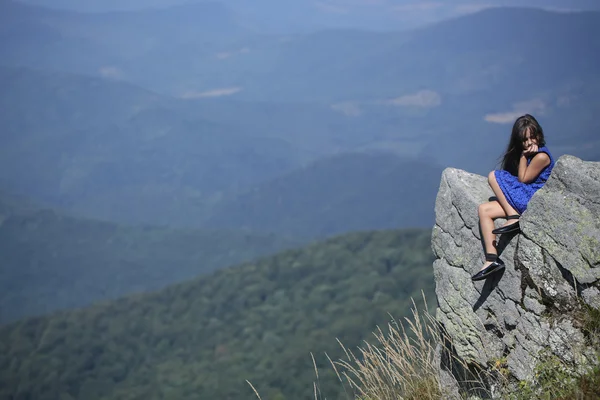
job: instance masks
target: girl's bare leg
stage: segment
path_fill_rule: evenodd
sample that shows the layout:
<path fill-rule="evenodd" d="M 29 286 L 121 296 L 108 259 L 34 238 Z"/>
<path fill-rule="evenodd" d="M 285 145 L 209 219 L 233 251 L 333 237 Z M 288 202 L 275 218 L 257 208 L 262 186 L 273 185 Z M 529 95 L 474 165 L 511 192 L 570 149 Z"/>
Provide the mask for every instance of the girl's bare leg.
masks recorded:
<path fill-rule="evenodd" d="M 489 184 L 498 200 L 499 205 L 501 206 L 505 213 L 505 215 L 498 217 L 503 217 L 511 215 L 518 215 L 519 213 L 509 204 L 496 179 L 494 171 L 491 171 L 488 176 L 488 180 Z M 518 222 L 518 218 L 514 220 L 507 221 L 504 225 L 505 226 Z"/>
<path fill-rule="evenodd" d="M 491 202 L 487 202 L 480 205 L 478 211 L 480 222 L 481 233 L 485 248 L 485 252 L 491 254 L 497 254 L 496 243 L 496 235 L 492 233 L 494 226 L 494 219 L 502 217 L 506 217 L 506 212 L 498 201 L 493 201 Z M 492 263 L 491 261 L 486 261 L 481 269 L 484 269 Z"/>

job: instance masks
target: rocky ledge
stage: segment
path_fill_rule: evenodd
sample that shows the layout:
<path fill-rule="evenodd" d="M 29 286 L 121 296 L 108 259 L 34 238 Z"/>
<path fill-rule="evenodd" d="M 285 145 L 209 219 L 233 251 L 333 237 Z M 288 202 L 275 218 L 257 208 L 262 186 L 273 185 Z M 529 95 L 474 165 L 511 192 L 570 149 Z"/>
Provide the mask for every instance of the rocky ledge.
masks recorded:
<path fill-rule="evenodd" d="M 534 195 L 521 219 L 521 233 L 500 236 L 498 244 L 501 259 L 505 262 L 507 268 L 484 281 L 472 282 L 470 278 L 484 262 L 477 212 L 478 206 L 493 195 L 485 177 L 448 167 L 443 173 L 436 203 L 436 224 L 433 230 L 432 245 L 436 257 L 434 268 L 438 306 L 436 317 L 450 339 L 456 356 L 470 365 L 487 368 L 502 359 L 512 381 L 531 381 L 541 357 L 550 354 L 579 370 L 587 368 L 599 360 L 581 321 L 581 311 L 587 307 L 600 309 L 600 163 L 583 161 L 573 156 L 562 156 L 558 160 L 550 178 L 544 187 Z M 497 220 L 499 227 L 505 220 Z"/>

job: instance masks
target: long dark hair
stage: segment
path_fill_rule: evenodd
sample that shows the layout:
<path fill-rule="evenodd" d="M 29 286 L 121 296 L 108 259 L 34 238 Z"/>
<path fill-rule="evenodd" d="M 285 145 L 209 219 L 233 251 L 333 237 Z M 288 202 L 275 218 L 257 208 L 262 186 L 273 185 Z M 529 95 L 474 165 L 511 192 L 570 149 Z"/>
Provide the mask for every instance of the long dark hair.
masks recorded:
<path fill-rule="evenodd" d="M 537 143 L 540 148 L 545 145 L 545 140 L 543 130 L 537 120 L 531 114 L 525 114 L 517 119 L 513 125 L 512 132 L 507 149 L 502 158 L 502 169 L 506 170 L 516 176 L 518 173 L 519 159 L 524 149 L 523 146 L 523 141 L 528 131 L 533 138 L 536 139 Z"/>

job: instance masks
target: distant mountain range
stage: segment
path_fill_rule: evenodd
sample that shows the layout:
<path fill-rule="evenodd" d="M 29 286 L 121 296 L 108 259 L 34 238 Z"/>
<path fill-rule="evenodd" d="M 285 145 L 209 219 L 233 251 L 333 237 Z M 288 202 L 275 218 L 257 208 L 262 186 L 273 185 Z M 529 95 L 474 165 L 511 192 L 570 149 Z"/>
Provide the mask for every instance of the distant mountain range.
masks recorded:
<path fill-rule="evenodd" d="M 542 95 L 566 95 L 574 79 L 589 80 L 598 69 L 599 35 L 599 12 L 556 13 L 524 8 L 494 8 L 411 31 L 378 33 L 353 30 L 327 30 L 296 35 L 262 34 L 259 29 L 246 26 L 223 4 L 210 2 L 192 3 L 159 11 L 146 10 L 120 13 L 85 14 L 28 7 L 6 1 L 0 4 L 0 64 L 54 69 L 127 80 L 148 88 L 186 98 L 228 96 L 246 100 L 341 103 L 357 103 L 359 108 L 375 103 L 379 105 L 404 96 L 419 96 L 422 91 L 442 97 L 438 108 L 435 96 L 423 103 L 436 111 L 456 102 L 469 104 L 485 95 L 489 107 L 509 107 L 512 103 L 527 101 Z M 410 97 L 396 105 L 415 103 L 414 97 Z"/>
<path fill-rule="evenodd" d="M 432 171 L 450 165 L 482 174 L 494 168 L 506 144 L 511 122 L 525 111 L 537 116 L 546 130 L 549 145 L 555 156 L 568 153 L 590 160 L 600 159 L 597 116 L 600 106 L 596 93 L 600 87 L 600 12 L 558 13 L 529 9 L 500 8 L 486 10 L 412 31 L 379 33 L 353 30 L 329 30 L 306 35 L 249 35 L 221 5 L 209 3 L 187 5 L 162 13 L 152 11 L 83 15 L 4 3 L 13 7 L 0 30 L 9 46 L 2 46 L 0 106 L 6 111 L 1 114 L 0 184 L 8 189 L 84 215 L 125 222 L 222 227 L 240 226 L 288 231 L 298 222 L 295 231 L 319 235 L 339 233 L 346 229 L 380 229 L 384 213 L 398 216 L 399 226 L 423 226 L 431 222 L 431 216 L 404 217 L 419 196 L 429 196 L 440 180 L 432 172 L 424 180 L 392 173 L 375 188 L 360 173 L 375 170 L 376 161 L 370 166 L 356 153 L 393 153 L 398 159 L 392 163 L 414 163 L 414 169 Z M 363 193 L 389 193 L 383 187 L 405 187 L 415 187 L 412 196 L 395 192 L 387 206 L 378 210 L 382 200 Z M 194 25 L 193 10 L 213 10 L 224 24 Z M 335 195 L 316 189 L 319 176 L 340 177 Z M 38 29 L 58 47 L 51 47 L 27 36 Z M 336 209 L 336 222 L 323 217 L 324 211 Z M 144 84 L 178 96 L 168 95 L 138 87 Z M 353 175 L 339 173 L 341 164 L 357 172 Z M 90 77 L 64 71 L 74 70 L 105 76 Z M 177 25 L 173 21 L 186 10 L 191 13 Z M 291 188 L 304 202 L 291 201 Z M 145 34 L 158 37 L 142 45 Z M 79 58 L 94 68 L 79 68 Z M 209 51 L 189 51 L 188 44 Z M 303 184 L 281 183 L 288 178 Z M 287 199 L 274 207 L 274 199 Z M 223 48 L 224 40 L 236 46 Z M 231 33 L 220 35 L 220 27 Z"/>
<path fill-rule="evenodd" d="M 91 78 L 8 69 L 0 69 L 0 81 L 5 89 L 0 96 L 0 102 L 7 112 L 0 116 L 4 129 L 1 134 L 4 142 L 8 144 L 0 149 L 1 181 L 8 189 L 77 210 L 84 201 L 88 209 L 99 207 L 92 215 L 103 217 L 106 210 L 115 220 L 129 215 L 129 220 L 140 220 L 139 215 L 172 215 L 172 210 L 183 206 L 181 212 L 187 220 L 199 220 L 207 204 L 222 191 L 247 186 L 272 177 L 298 164 L 298 151 L 282 139 L 255 136 L 244 130 L 186 115 L 185 110 L 179 111 L 164 98 L 128 85 Z M 148 221 L 165 222 L 159 218 Z"/>
<path fill-rule="evenodd" d="M 83 215 L 132 223 L 148 223 L 217 228 L 245 227 L 264 232 L 319 237 L 340 233 L 350 229 L 373 229 L 400 226 L 429 226 L 433 221 L 431 208 L 442 170 L 435 163 L 419 161 L 373 150 L 371 154 L 354 153 L 326 159 L 341 146 L 346 152 L 361 145 L 364 138 L 351 139 L 351 130 L 343 129 L 344 117 L 333 111 L 314 106 L 298 110 L 267 104 L 239 108 L 240 121 L 228 122 L 222 108 L 166 98 L 126 84 L 91 78 L 0 67 L 0 81 L 5 89 L 0 95 L 0 103 L 6 112 L 0 116 L 4 146 L 0 150 L 0 183 L 11 190 Z M 318 126 L 325 119 L 341 126 L 326 130 Z M 248 198 L 246 193 L 260 193 L 259 197 Z M 254 209 L 248 214 L 242 212 L 247 206 Z M 413 170 L 422 170 L 424 175 L 414 175 Z M 337 182 L 334 187 L 323 179 Z M 420 197 L 431 201 L 418 202 Z M 321 121 L 310 121 L 313 116 Z"/>
<path fill-rule="evenodd" d="M 600 8 L 596 0 L 492 0 L 481 3 L 465 1 L 453 1 L 447 0 L 431 2 L 420 2 L 413 0 L 363 1 L 341 0 L 326 0 L 318 2 L 301 2 L 289 0 L 257 0 L 250 2 L 243 0 L 223 0 L 219 2 L 227 6 L 250 23 L 267 32 L 290 33 L 306 32 L 310 30 L 334 28 L 357 28 L 373 30 L 390 29 L 406 29 L 467 13 L 471 13 L 490 7 L 515 6 L 534 7 L 561 10 L 596 10 Z M 104 12 L 118 10 L 138 10 L 146 8 L 164 8 L 195 3 L 191 0 L 90 0 L 86 1 L 66 0 L 26 0 L 28 3 L 73 10 L 92 12 Z M 212 0 L 204 1 L 196 0 L 196 3 L 216 2 Z"/>
<path fill-rule="evenodd" d="M 251 399 L 254 393 L 245 381 L 249 379 L 265 399 L 311 399 L 315 376 L 310 353 L 315 357 L 319 371 L 320 390 L 330 398 L 342 398 L 343 390 L 324 352 L 335 360 L 344 356 L 336 338 L 353 350 L 363 340 L 372 340 L 372 333 L 378 325 L 384 330 L 391 316 L 400 321 L 409 314 L 412 296 L 419 308 L 423 307 L 421 289 L 430 301 L 433 297 L 432 255 L 429 229 L 355 233 L 234 267 L 153 293 L 132 296 L 80 310 L 59 313 L 41 318 L 28 319 L 0 328 L 0 398 L 75 399 Z"/>
<path fill-rule="evenodd" d="M 432 225 L 434 220 L 433 210 L 442 170 L 439 166 L 421 161 L 403 159 L 388 153 L 346 154 L 320 160 L 304 168 L 296 170 L 253 188 L 246 192 L 219 203 L 205 225 L 211 227 L 240 227 L 255 232 L 278 232 L 289 236 L 311 238 L 366 229 L 389 229 L 397 227 L 427 227 Z"/>

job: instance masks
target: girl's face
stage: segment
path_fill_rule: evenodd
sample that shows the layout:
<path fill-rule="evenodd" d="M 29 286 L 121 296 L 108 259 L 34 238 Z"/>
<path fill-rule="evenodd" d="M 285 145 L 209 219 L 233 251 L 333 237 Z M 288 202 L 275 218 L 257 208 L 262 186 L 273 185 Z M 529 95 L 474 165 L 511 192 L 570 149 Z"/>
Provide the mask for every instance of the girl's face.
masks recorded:
<path fill-rule="evenodd" d="M 523 148 L 526 149 L 530 148 L 533 145 L 538 145 L 538 143 L 537 139 L 532 133 L 532 129 L 527 129 L 525 132 L 522 140 Z"/>

